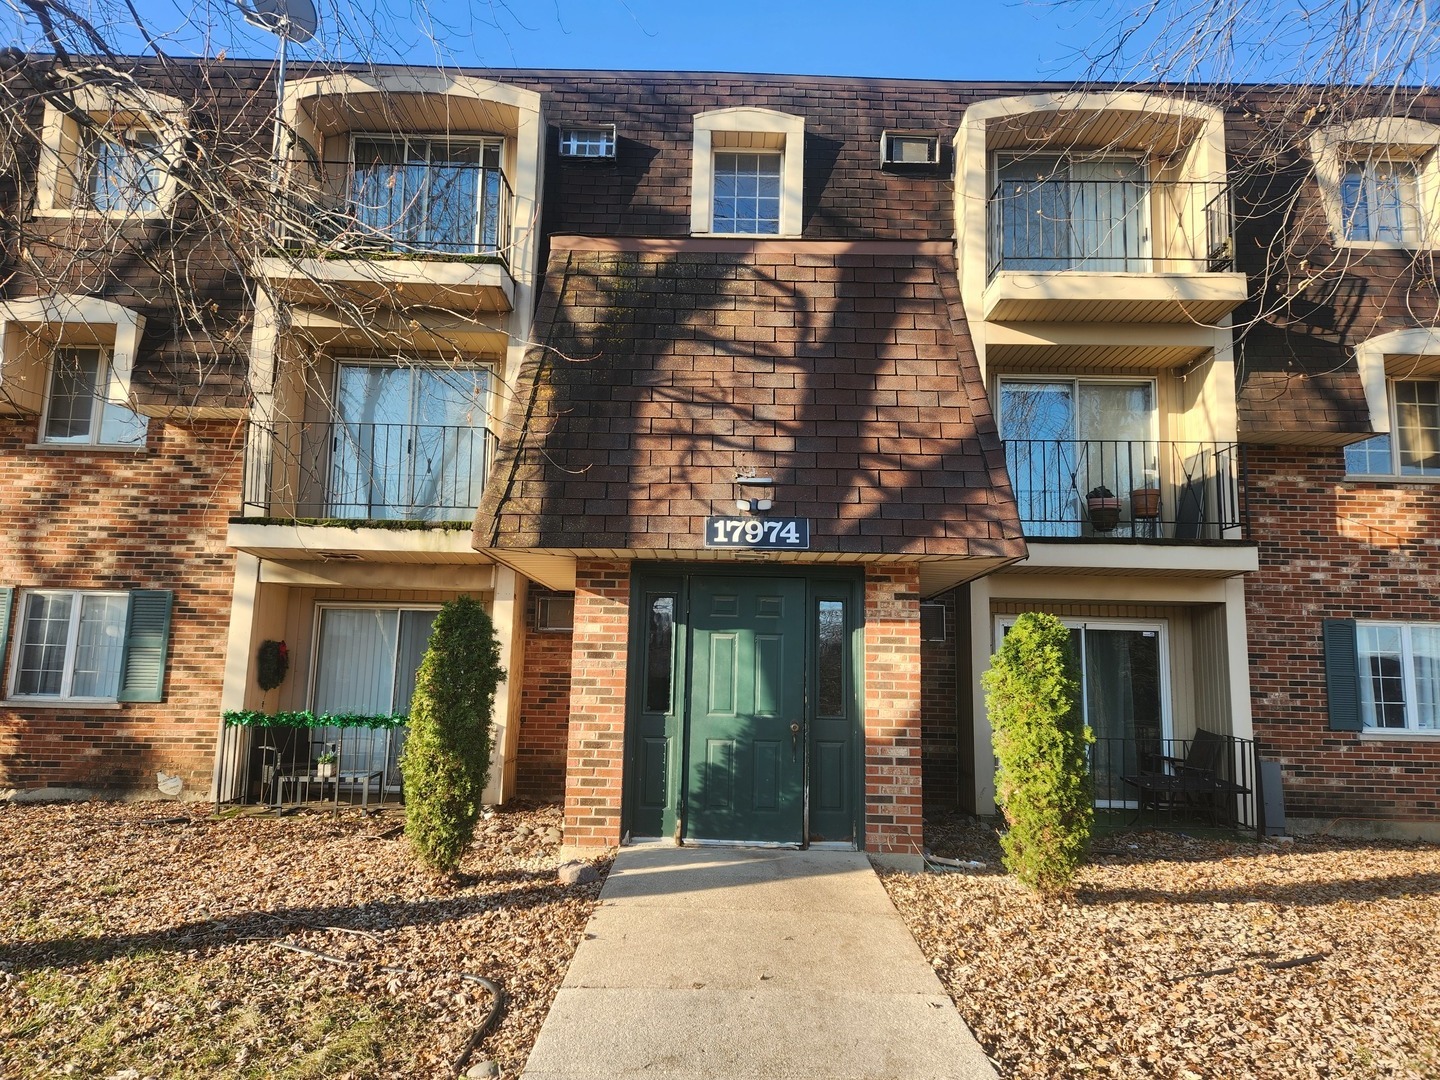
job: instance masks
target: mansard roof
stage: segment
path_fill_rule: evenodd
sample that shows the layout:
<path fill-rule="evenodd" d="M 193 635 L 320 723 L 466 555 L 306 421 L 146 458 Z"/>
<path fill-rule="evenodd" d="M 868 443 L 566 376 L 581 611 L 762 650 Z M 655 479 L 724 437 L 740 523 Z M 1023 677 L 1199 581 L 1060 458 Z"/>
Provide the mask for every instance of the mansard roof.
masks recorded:
<path fill-rule="evenodd" d="M 706 516 L 736 514 L 736 498 L 758 493 L 735 482 L 742 476 L 772 477 L 773 515 L 810 518 L 812 554 L 1011 561 L 1026 552 L 1001 447 L 956 293 L 953 256 L 948 244 L 721 240 L 633 241 L 556 238 L 532 344 L 513 392 L 517 398 L 477 520 L 476 545 L 485 548 L 689 554 L 702 550 Z"/>

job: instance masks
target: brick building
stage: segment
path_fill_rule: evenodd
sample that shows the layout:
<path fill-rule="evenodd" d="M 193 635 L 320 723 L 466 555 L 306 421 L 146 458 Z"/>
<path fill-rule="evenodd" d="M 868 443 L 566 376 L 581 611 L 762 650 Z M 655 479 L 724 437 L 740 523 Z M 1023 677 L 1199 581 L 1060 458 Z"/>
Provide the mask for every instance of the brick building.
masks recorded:
<path fill-rule="evenodd" d="M 249 767 L 274 748 L 220 714 L 316 714 L 303 747 L 338 746 L 344 782 L 395 789 L 401 728 L 377 727 L 360 743 L 348 722 L 403 713 L 434 610 L 459 592 L 480 596 L 495 620 L 510 677 L 498 703 L 491 797 L 564 798 L 568 844 L 614 844 L 623 837 L 847 845 L 901 858 L 918 852 L 924 804 L 994 812 L 989 733 L 978 677 L 1010 619 L 1026 610 L 1051 610 L 1072 625 L 1082 664 L 1098 801 L 1125 809 L 1146 756 L 1222 736 L 1253 808 L 1255 755 L 1281 761 L 1292 816 L 1414 832 L 1440 830 L 1440 658 L 1429 486 L 1440 414 L 1436 287 L 1414 254 L 1434 248 L 1438 103 L 1417 95 L 1406 114 L 1314 124 L 1306 166 L 1233 176 L 1253 103 L 1198 103 L 1175 93 L 810 77 L 400 69 L 300 71 L 286 88 L 280 197 L 270 194 L 266 69 L 241 62 L 195 62 L 116 77 L 34 63 L 6 70 L 17 165 L 4 187 L 8 274 L 0 302 L 0 579 L 4 649 L 0 784 L 35 791 L 147 787 L 158 771 L 225 798 L 260 797 Z M 1289 228 L 1323 272 L 1281 283 L 1260 240 Z M 282 641 L 290 670 L 265 689 L 258 655 Z"/>

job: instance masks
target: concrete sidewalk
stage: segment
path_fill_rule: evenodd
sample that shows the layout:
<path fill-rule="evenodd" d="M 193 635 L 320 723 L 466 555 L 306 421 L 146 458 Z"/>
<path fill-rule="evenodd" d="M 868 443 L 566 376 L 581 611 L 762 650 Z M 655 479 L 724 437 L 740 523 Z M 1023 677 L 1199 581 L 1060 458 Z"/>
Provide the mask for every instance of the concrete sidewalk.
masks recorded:
<path fill-rule="evenodd" d="M 863 853 L 643 846 L 622 849 L 522 1076 L 527 1080 L 569 1080 L 640 1077 L 652 1080 L 799 1078 L 806 1080 L 919 1080 L 994 1077 L 994 1072 L 901 920 Z"/>

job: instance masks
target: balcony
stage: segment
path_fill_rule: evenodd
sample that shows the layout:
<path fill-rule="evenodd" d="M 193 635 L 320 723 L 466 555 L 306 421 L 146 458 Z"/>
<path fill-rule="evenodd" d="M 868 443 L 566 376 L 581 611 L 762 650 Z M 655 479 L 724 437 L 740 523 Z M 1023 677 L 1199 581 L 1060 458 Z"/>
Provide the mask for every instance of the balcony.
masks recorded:
<path fill-rule="evenodd" d="M 1216 323 L 1246 299 L 1245 275 L 1233 271 L 1233 219 L 1228 185 L 1211 182 L 1154 181 L 1140 178 L 1095 180 L 1042 177 L 1004 179 L 992 189 L 988 202 L 988 248 L 985 318 L 998 321 Z"/>
<path fill-rule="evenodd" d="M 251 423 L 246 447 L 243 481 L 244 514 L 251 517 L 394 522 L 470 522 L 478 506 L 493 453 L 494 436 L 484 427 L 330 421 Z"/>
<path fill-rule="evenodd" d="M 1160 540 L 1192 543 L 1242 539 L 1242 521 L 1238 481 L 1238 445 L 1225 443 L 1100 440 L 1005 440 L 1007 466 L 1017 500 L 1023 530 L 1027 539 L 1080 539 L 1106 542 Z"/>
<path fill-rule="evenodd" d="M 514 283 L 509 261 L 513 194 L 503 171 L 477 152 L 474 160 L 378 163 L 326 162 L 302 171 L 314 182 L 293 183 L 277 201 L 275 229 L 281 251 L 261 260 L 261 272 L 272 280 L 289 282 L 289 291 L 300 301 L 325 303 L 327 292 L 338 288 L 371 299 L 393 299 L 399 292 L 409 303 L 504 312 L 513 308 Z"/>
<path fill-rule="evenodd" d="M 232 548 L 265 560 L 293 564 L 329 564 L 323 582 L 313 570 L 291 571 L 290 584 L 375 584 L 380 580 L 354 564 L 399 563 L 450 567 L 472 585 L 476 564 L 488 562 L 471 547 L 471 528 L 493 456 L 494 436 L 482 426 L 389 424 L 331 421 L 250 423 L 244 457 L 241 517 L 230 522 L 227 541 Z M 435 587 L 435 579 L 425 578 L 419 587 Z M 388 587 L 401 587 L 387 577 Z"/>

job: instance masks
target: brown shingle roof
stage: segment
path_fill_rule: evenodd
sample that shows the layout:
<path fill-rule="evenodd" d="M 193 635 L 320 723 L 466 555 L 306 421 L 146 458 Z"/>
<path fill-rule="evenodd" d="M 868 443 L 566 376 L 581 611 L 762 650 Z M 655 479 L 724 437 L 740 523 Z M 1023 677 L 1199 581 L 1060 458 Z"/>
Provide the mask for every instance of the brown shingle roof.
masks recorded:
<path fill-rule="evenodd" d="M 947 244 L 575 240 L 558 242 L 551 256 L 532 346 L 522 367 L 492 478 L 477 516 L 476 546 L 509 549 L 699 550 L 706 516 L 735 514 L 738 475 L 773 476 L 774 515 L 811 518 L 813 552 L 1020 558 L 1025 551 L 1003 455 L 955 290 L 956 271 Z"/>

